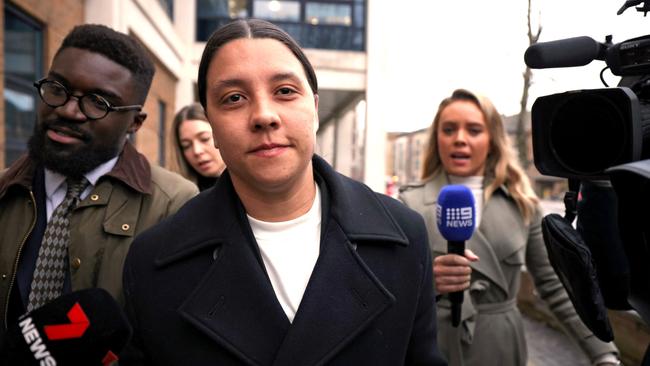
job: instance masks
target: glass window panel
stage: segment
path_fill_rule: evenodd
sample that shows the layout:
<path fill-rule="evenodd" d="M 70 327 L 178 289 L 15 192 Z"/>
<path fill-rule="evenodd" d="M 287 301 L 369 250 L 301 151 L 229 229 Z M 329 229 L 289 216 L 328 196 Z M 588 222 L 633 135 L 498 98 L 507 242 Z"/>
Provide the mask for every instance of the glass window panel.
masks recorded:
<path fill-rule="evenodd" d="M 356 4 L 358 5 L 354 5 L 354 25 L 357 27 L 364 27 L 365 25 L 365 6 L 362 4 Z"/>
<path fill-rule="evenodd" d="M 20 77 L 25 80 L 34 81 L 40 60 L 35 57 L 40 51 L 42 35 L 41 31 L 36 31 L 33 25 L 27 23 L 10 11 L 5 11 L 5 40 L 4 44 L 5 56 L 5 73 L 13 74 Z"/>
<path fill-rule="evenodd" d="M 296 22 L 300 21 L 301 6 L 299 1 L 285 1 L 273 0 L 269 1 L 263 0 L 255 0 L 253 4 L 253 17 L 274 21 L 291 21 Z"/>
<path fill-rule="evenodd" d="M 197 18 L 208 18 L 221 17 L 233 19 L 244 18 L 248 17 L 248 0 L 197 0 Z"/>
<path fill-rule="evenodd" d="M 20 90 L 21 87 L 8 82 L 5 86 L 4 92 L 5 106 L 5 134 L 6 138 L 5 161 L 5 167 L 14 162 L 21 154 L 27 150 L 27 142 L 33 131 L 33 127 L 35 122 L 35 93 L 31 90 Z"/>
<path fill-rule="evenodd" d="M 352 10 L 350 6 L 345 4 L 323 3 L 306 3 L 306 22 L 315 25 L 323 24 L 332 25 L 350 26 L 352 22 Z"/>
<path fill-rule="evenodd" d="M 204 42 L 208 40 L 211 34 L 221 26 L 226 24 L 232 20 L 229 18 L 214 18 L 212 19 L 198 19 L 197 24 L 197 41 Z"/>
<path fill-rule="evenodd" d="M 365 47 L 365 20 L 366 0 L 320 0 L 316 1 L 306 0 L 255 0 L 251 1 L 235 0 L 197 0 L 197 41 L 206 41 L 213 32 L 221 26 L 229 22 L 237 8 L 241 10 L 242 18 L 252 17 L 270 20 L 282 28 L 298 41 L 301 46 L 309 48 L 314 48 L 363 51 Z"/>
<path fill-rule="evenodd" d="M 4 45 L 4 77 L 5 85 L 3 95 L 5 104 L 4 117 L 5 141 L 0 141 L 0 146 L 5 145 L 5 167 L 11 164 L 27 150 L 27 142 L 33 131 L 33 127 L 36 119 L 36 92 L 31 84 L 42 76 L 42 51 L 43 47 L 41 26 L 23 13 L 5 2 L 4 11 L 5 20 L 4 25 L 5 40 Z"/>
<path fill-rule="evenodd" d="M 364 51 L 365 49 L 365 43 L 364 30 L 356 30 L 354 31 L 354 35 L 352 38 L 352 44 L 350 48 L 351 50 L 355 50 Z"/>
<path fill-rule="evenodd" d="M 198 0 L 197 5 L 196 39 L 200 42 L 205 42 L 213 32 L 221 26 L 229 22 L 233 19 L 241 19 L 249 17 L 249 0 Z"/>

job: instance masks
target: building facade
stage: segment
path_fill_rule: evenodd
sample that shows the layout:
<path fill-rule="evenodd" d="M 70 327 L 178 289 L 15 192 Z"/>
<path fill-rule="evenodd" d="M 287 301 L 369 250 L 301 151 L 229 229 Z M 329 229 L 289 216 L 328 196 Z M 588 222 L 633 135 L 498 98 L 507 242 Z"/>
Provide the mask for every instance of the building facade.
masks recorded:
<path fill-rule="evenodd" d="M 388 133 L 387 138 L 386 160 L 388 163 L 386 167 L 387 181 L 392 182 L 398 186 L 419 181 L 422 173 L 422 166 L 428 143 L 430 129 L 426 128 L 406 133 Z M 531 130 L 530 113 L 526 113 L 525 120 L 528 151 L 527 153 L 530 163 L 525 171 L 530 179 L 534 190 L 539 197 L 545 199 L 561 199 L 567 188 L 566 179 L 542 175 L 535 167 L 533 163 L 532 136 Z M 504 126 L 512 145 L 516 140 L 516 126 L 518 115 L 503 116 Z M 516 151 L 513 144 L 512 149 Z"/>
<path fill-rule="evenodd" d="M 300 43 L 314 66 L 319 80 L 319 127 L 316 150 L 342 173 L 367 183 L 376 190 L 383 191 L 385 136 L 380 124 L 367 124 L 371 108 L 368 98 L 369 50 L 379 46 L 369 41 L 371 11 L 366 0 L 71 0 L 38 1 L 34 0 L 1 0 L 4 9 L 0 34 L 4 47 L 1 61 L 4 99 L 0 103 L 0 167 L 5 168 L 24 152 L 35 121 L 35 109 L 38 99 L 32 83 L 43 76 L 64 36 L 76 25 L 86 23 L 102 24 L 133 36 L 143 44 L 154 60 L 156 73 L 144 110 L 148 116 L 142 128 L 132 138 L 138 148 L 155 164 L 172 168 L 170 127 L 175 111 L 198 99 L 196 83 L 198 67 L 206 40 L 217 27 L 233 19 L 255 17 L 269 20 L 282 27 Z"/>

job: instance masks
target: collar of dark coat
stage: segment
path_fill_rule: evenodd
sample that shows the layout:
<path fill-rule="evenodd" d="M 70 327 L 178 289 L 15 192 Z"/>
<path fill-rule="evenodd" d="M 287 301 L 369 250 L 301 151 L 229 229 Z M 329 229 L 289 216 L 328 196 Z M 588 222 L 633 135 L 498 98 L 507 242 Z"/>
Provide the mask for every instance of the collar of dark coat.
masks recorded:
<path fill-rule="evenodd" d="M 152 190 L 151 173 L 151 168 L 146 158 L 135 149 L 130 142 L 127 141 L 114 168 L 105 177 L 112 177 L 121 181 L 136 191 L 146 194 L 151 194 Z M 10 187 L 16 185 L 22 186 L 27 189 L 31 189 L 34 175 L 37 165 L 27 154 L 24 154 L 13 164 L 8 168 L 0 178 L 0 198 L 2 198 Z"/>
<path fill-rule="evenodd" d="M 356 242 L 371 241 L 375 244 L 408 245 L 408 239 L 395 220 L 376 194 L 368 187 L 336 172 L 321 158 L 314 154 L 312 161 L 315 174 L 321 178 L 319 184 L 324 184 L 327 190 L 323 204 L 323 212 L 329 212 L 329 217 L 324 218 L 322 227 L 325 227 L 326 220 L 333 220 L 340 226 L 350 240 Z M 165 265 L 223 241 L 236 221 L 245 218 L 243 207 L 234 189 L 227 169 L 214 187 L 203 192 L 188 202 L 177 214 L 177 219 L 169 229 L 183 231 L 183 240 L 170 242 L 162 249 L 156 260 L 156 265 Z"/>

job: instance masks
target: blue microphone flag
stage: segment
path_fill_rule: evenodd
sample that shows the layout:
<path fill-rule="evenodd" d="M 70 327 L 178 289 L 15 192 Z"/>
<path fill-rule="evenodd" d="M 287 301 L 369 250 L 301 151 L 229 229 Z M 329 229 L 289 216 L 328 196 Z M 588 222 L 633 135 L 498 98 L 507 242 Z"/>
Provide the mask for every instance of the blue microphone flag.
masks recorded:
<path fill-rule="evenodd" d="M 441 189 L 438 197 L 436 210 L 437 224 L 440 233 L 446 240 L 458 242 L 467 240 L 471 237 L 476 225 L 475 208 L 474 197 L 470 189 L 463 185 L 447 185 Z"/>

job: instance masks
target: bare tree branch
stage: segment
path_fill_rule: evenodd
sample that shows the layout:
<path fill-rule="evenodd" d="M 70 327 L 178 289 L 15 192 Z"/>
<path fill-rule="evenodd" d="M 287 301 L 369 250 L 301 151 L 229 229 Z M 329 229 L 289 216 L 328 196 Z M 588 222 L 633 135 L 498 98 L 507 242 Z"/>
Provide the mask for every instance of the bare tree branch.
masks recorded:
<path fill-rule="evenodd" d="M 527 131 L 525 127 L 527 108 L 527 104 L 529 97 L 529 92 L 532 76 L 532 72 L 528 66 L 526 66 L 523 76 L 524 81 L 523 85 L 522 96 L 520 102 L 520 110 L 517 121 L 516 138 L 516 143 L 519 159 L 525 170 L 530 164 L 530 159 L 528 154 Z M 541 20 L 539 22 L 535 34 L 533 32 L 531 22 L 531 0 L 528 0 L 527 24 L 528 28 L 527 34 L 530 46 L 538 42 L 540 36 L 542 31 Z"/>

